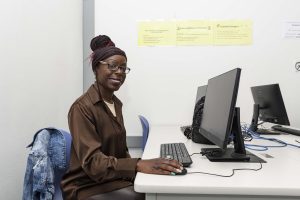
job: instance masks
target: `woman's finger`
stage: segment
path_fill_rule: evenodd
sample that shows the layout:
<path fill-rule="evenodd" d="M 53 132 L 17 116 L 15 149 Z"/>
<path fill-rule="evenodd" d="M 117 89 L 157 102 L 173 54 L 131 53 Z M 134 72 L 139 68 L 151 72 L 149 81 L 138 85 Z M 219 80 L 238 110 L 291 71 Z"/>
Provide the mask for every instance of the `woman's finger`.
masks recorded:
<path fill-rule="evenodd" d="M 162 163 L 173 166 L 174 167 L 180 169 L 182 169 L 182 164 L 176 160 L 172 160 L 164 159 L 162 162 Z"/>
<path fill-rule="evenodd" d="M 172 172 L 176 173 L 180 173 L 182 169 L 183 168 L 175 166 L 168 164 L 164 163 L 163 162 L 160 166 L 161 169 L 170 172 L 168 173 Z"/>

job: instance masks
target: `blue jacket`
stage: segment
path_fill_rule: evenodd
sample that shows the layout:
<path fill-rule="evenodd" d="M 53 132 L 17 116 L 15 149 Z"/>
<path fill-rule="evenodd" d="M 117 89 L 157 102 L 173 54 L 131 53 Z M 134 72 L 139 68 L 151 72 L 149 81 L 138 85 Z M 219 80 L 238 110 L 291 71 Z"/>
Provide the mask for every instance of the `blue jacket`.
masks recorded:
<path fill-rule="evenodd" d="M 32 143 L 26 147 L 31 147 L 28 158 L 26 170 L 24 179 L 23 192 L 23 200 L 52 200 L 54 197 L 55 189 L 54 185 L 55 181 L 54 178 L 56 177 L 53 175 L 60 171 L 63 172 L 68 168 L 68 162 L 66 150 L 67 147 L 64 133 L 68 133 L 62 130 L 54 128 L 44 128 L 35 133 Z"/>

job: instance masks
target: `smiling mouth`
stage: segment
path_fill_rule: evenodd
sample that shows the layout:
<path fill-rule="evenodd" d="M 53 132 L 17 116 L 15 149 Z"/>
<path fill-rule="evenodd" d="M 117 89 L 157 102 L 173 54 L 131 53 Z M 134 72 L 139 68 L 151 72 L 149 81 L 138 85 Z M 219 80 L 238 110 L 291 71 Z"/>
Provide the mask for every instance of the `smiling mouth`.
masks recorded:
<path fill-rule="evenodd" d="M 117 83 L 121 83 L 123 81 L 121 79 L 109 78 L 110 81 Z"/>

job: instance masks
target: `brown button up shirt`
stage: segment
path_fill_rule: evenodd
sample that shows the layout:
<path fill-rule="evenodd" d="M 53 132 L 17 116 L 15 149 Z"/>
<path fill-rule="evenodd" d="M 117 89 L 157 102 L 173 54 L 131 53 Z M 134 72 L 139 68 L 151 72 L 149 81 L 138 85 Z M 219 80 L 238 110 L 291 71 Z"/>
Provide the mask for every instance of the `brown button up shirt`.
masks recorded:
<path fill-rule="evenodd" d="M 69 127 L 72 137 L 72 144 L 71 151 L 70 166 L 61 183 L 65 199 L 84 199 L 93 195 L 108 192 L 128 186 L 132 184 L 131 180 L 136 176 L 136 170 L 137 158 L 130 158 L 126 143 L 126 132 L 123 121 L 122 110 L 122 103 L 117 97 L 113 96 L 113 100 L 115 105 L 116 117 L 114 117 L 110 110 L 103 100 L 100 94 L 96 82 L 87 90 L 87 92 L 77 99 L 71 107 L 68 116 Z"/>

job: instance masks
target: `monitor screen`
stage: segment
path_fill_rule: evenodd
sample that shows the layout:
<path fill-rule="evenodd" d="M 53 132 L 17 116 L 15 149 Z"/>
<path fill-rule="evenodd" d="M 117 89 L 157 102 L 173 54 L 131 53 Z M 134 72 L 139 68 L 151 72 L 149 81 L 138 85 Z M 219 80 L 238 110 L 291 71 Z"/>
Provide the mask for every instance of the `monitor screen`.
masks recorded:
<path fill-rule="evenodd" d="M 202 120 L 203 108 L 205 100 L 207 85 L 202 85 L 204 86 L 199 86 L 197 90 L 196 102 L 194 108 L 193 120 L 192 125 L 191 131 L 192 133 L 191 137 L 192 141 L 196 143 L 207 144 L 213 144 L 199 132 L 199 128 Z"/>
<path fill-rule="evenodd" d="M 197 92 L 195 104 L 203 97 L 207 94 L 206 93 L 207 85 L 202 85 L 204 86 L 199 86 L 197 90 Z"/>
<path fill-rule="evenodd" d="M 206 92 L 205 101 L 202 120 L 199 131 L 204 136 L 212 142 L 218 146 L 223 149 L 227 148 L 228 139 L 230 135 L 234 112 L 238 91 L 241 69 L 237 68 L 227 72 L 215 77 L 208 80 L 208 84 Z"/>
<path fill-rule="evenodd" d="M 268 85 L 264 85 L 251 87 L 251 90 L 255 105 L 258 105 L 258 119 L 264 122 L 269 122 L 277 124 L 286 125 L 290 125 L 290 124 L 281 93 L 280 89 L 279 84 L 272 84 Z"/>
<path fill-rule="evenodd" d="M 192 125 L 190 126 L 184 126 L 180 127 L 182 132 L 183 132 L 186 137 L 197 143 L 211 143 L 199 133 L 199 128 L 201 121 L 203 107 L 204 101 L 205 96 L 206 92 L 207 85 L 202 85 L 204 86 L 199 86 L 197 89 L 196 99 L 194 107 L 193 118 Z"/>

